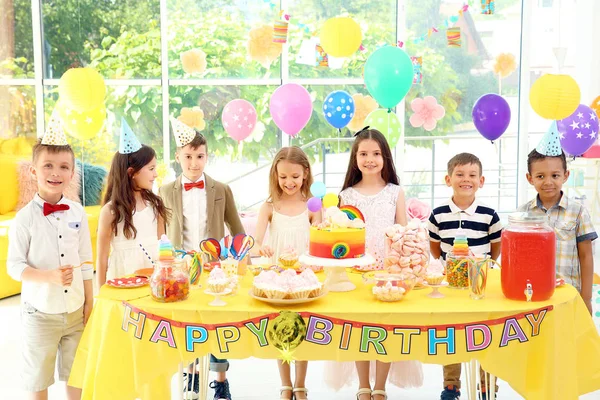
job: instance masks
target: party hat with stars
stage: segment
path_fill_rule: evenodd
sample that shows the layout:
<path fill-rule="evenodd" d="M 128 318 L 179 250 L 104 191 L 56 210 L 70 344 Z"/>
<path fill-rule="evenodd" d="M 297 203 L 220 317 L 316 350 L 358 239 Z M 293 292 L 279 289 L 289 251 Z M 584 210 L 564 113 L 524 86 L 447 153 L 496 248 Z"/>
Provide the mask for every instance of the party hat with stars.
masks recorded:
<path fill-rule="evenodd" d="M 52 114 L 48 123 L 48 125 L 43 137 L 42 136 L 41 144 L 45 145 L 64 146 L 68 145 L 66 137 L 63 126 L 63 123 L 58 114 L 57 108 L 55 109 Z"/>
<path fill-rule="evenodd" d="M 536 151 L 541 154 L 547 156 L 560 156 L 562 153 L 562 149 L 560 143 L 560 133 L 559 133 L 556 121 L 553 121 L 547 131 L 544 135 L 541 140 L 536 147 Z"/>
<path fill-rule="evenodd" d="M 123 117 L 121 120 L 121 133 L 120 138 L 119 153 L 124 154 L 130 154 L 140 150 L 142 146 L 140 142 L 129 126 Z"/>
<path fill-rule="evenodd" d="M 170 119 L 173 131 L 173 132 L 177 147 L 184 147 L 192 141 L 196 135 L 196 131 L 192 128 L 180 121 L 172 117 Z"/>

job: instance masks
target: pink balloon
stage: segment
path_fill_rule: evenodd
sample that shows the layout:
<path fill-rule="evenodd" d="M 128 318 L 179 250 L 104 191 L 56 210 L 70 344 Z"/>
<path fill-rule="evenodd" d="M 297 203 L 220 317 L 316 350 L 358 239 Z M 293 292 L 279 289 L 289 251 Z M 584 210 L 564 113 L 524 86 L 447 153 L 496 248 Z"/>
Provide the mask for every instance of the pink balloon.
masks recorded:
<path fill-rule="evenodd" d="M 288 83 L 277 88 L 271 97 L 270 102 L 270 113 L 276 125 L 285 133 L 293 137 L 304 128 L 309 121 L 311 117 L 313 109 L 312 100 L 309 93 L 303 86 L 292 83 Z"/>
<path fill-rule="evenodd" d="M 225 130 L 233 140 L 241 141 L 248 137 L 255 128 L 257 120 L 257 114 L 253 105 L 248 101 L 241 99 L 236 99 L 229 102 L 225 107 L 222 113 L 222 123 Z"/>

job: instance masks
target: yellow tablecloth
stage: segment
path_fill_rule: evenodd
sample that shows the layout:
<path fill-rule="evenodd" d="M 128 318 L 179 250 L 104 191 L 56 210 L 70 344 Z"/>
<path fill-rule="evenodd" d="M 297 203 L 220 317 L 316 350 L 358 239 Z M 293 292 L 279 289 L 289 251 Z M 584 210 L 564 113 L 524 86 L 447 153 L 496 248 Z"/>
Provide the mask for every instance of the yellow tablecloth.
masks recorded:
<path fill-rule="evenodd" d="M 536 303 L 518 302 L 505 299 L 501 292 L 498 272 L 491 271 L 486 299 L 478 301 L 470 300 L 467 291 L 440 289 L 446 297 L 442 299 L 428 298 L 429 289 L 411 291 L 401 302 L 385 303 L 374 301 L 369 287 L 362 284 L 360 275 L 350 274 L 358 289 L 345 293 L 331 293 L 315 302 L 292 307 L 272 306 L 248 297 L 251 276 L 245 277 L 238 295 L 224 297 L 228 304 L 224 307 L 208 307 L 212 298 L 199 290 L 193 291 L 186 301 L 168 304 L 157 303 L 150 298 L 148 287 L 126 290 L 102 287 L 79 347 L 69 384 L 83 388 L 83 399 L 168 399 L 170 381 L 179 363 L 210 352 L 218 358 L 277 358 L 281 354 L 270 342 L 265 330 L 282 308 L 300 312 L 308 327 L 306 340 L 294 351 L 294 358 L 304 360 L 419 360 L 426 363 L 447 364 L 477 359 L 487 371 L 506 381 L 526 399 L 577 399 L 579 395 L 600 389 L 600 339 L 590 316 L 575 289 L 569 286 L 558 288 L 550 301 Z"/>

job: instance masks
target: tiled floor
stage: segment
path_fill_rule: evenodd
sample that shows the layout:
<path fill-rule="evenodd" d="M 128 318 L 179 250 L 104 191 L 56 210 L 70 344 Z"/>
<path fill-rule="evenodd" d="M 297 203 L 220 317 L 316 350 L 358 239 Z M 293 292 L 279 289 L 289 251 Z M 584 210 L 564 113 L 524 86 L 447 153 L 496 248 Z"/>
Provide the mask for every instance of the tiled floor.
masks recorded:
<path fill-rule="evenodd" d="M 0 351 L 0 400 L 20 400 L 25 399 L 24 395 L 17 387 L 19 381 L 18 370 L 20 355 L 20 346 L 19 295 L 6 299 L 0 300 Z M 248 359 L 232 361 L 230 371 L 228 375 L 231 385 L 232 396 L 236 400 L 255 400 L 278 399 L 278 388 L 280 384 L 275 361 L 271 360 Z M 437 365 L 424 365 L 424 386 L 418 389 L 404 390 L 393 387 L 388 388 L 389 399 L 433 400 L 439 398 L 440 389 L 442 378 L 441 367 Z M 307 385 L 311 399 L 328 400 L 354 399 L 354 393 L 358 387 L 346 387 L 336 393 L 326 387 L 322 378 L 325 364 L 321 362 L 310 362 L 309 367 Z M 507 384 L 502 382 L 498 398 L 502 400 L 510 400 L 521 399 Z M 50 390 L 50 400 L 65 399 L 63 386 L 54 385 Z M 580 397 L 586 400 L 600 400 L 600 391 Z M 128 399 L 110 399 L 114 400 L 130 400 Z"/>

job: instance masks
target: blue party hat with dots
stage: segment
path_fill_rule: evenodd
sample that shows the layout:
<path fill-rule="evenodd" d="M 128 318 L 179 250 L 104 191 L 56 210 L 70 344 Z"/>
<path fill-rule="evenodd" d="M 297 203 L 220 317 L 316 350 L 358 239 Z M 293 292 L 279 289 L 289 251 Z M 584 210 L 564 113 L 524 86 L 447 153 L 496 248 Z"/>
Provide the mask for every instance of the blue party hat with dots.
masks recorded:
<path fill-rule="evenodd" d="M 536 151 L 541 154 L 547 156 L 551 156 L 553 157 L 562 155 L 562 149 L 560 143 L 560 134 L 558 130 L 557 123 L 556 121 L 553 121 L 547 131 L 544 135 L 541 140 L 536 147 Z"/>
<path fill-rule="evenodd" d="M 124 154 L 130 154 L 140 150 L 142 146 L 140 142 L 124 118 L 122 116 L 121 123 L 121 131 L 119 149 L 119 153 Z"/>

